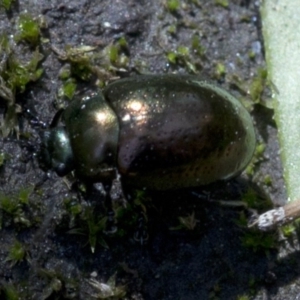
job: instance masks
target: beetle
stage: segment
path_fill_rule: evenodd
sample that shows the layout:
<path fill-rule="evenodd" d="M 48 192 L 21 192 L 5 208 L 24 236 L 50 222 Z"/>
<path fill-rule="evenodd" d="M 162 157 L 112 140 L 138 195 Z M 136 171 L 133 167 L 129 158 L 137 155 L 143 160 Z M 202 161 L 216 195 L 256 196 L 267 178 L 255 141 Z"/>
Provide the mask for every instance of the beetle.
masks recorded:
<path fill-rule="evenodd" d="M 62 112 L 56 116 L 50 129 L 44 131 L 42 139 L 42 156 L 47 167 L 54 169 L 61 177 L 74 170 L 79 178 L 91 182 L 110 182 L 116 177 L 116 171 L 121 175 L 122 183 L 138 188 L 146 188 L 156 190 L 164 190 L 205 185 L 220 180 L 226 180 L 237 175 L 247 166 L 254 152 L 256 140 L 252 119 L 245 107 L 235 98 L 221 88 L 193 76 L 167 74 L 169 75 L 142 75 L 118 80 L 106 86 L 102 93 L 90 93 L 76 99 Z"/>
<path fill-rule="evenodd" d="M 220 180 L 226 180 L 237 175 L 247 166 L 253 155 L 256 142 L 254 127 L 250 114 L 238 100 L 222 89 L 212 84 L 190 75 L 169 75 L 143 75 L 121 79 L 107 85 L 102 92 L 90 92 L 76 99 L 63 111 L 59 111 L 54 118 L 49 129 L 44 131 L 42 136 L 41 155 L 45 167 L 54 169 L 58 175 L 63 176 L 74 170 L 77 177 L 88 183 L 102 182 L 108 196 L 115 177 L 120 176 L 123 185 L 141 189 L 160 190 L 177 189 L 205 185 Z"/>

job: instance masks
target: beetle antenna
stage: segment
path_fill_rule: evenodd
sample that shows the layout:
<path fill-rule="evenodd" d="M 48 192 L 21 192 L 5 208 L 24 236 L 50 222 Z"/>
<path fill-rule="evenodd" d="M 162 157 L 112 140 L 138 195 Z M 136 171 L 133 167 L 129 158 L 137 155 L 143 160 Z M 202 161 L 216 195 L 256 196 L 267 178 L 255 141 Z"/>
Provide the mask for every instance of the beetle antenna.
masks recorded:
<path fill-rule="evenodd" d="M 139 216 L 137 222 L 137 228 L 134 235 L 134 240 L 141 244 L 141 245 L 145 245 L 147 242 L 149 238 L 148 232 L 146 224 L 147 222 L 145 214 L 142 208 L 140 206 L 139 209 Z"/>
<path fill-rule="evenodd" d="M 62 108 L 58 110 L 55 115 L 50 124 L 49 128 L 53 128 L 57 127 L 61 119 L 62 115 L 64 111 L 64 109 Z"/>
<path fill-rule="evenodd" d="M 44 129 L 47 128 L 47 124 L 39 119 L 37 116 L 37 114 L 32 110 L 34 109 L 26 108 L 23 113 L 23 114 L 29 118 L 29 122 L 32 126 L 37 127 Z"/>

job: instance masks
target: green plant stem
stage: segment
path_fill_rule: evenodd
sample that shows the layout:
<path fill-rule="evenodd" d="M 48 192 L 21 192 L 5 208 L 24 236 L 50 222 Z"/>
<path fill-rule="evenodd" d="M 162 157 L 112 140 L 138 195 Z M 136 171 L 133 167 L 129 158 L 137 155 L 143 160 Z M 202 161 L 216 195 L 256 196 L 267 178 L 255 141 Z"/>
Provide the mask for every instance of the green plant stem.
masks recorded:
<path fill-rule="evenodd" d="M 277 125 L 281 151 L 280 152 L 283 164 L 284 174 L 288 197 L 288 201 L 293 201 L 299 199 L 300 195 L 300 68 L 300 43 L 299 14 L 300 4 L 299 0 L 263 0 L 261 6 L 261 14 L 267 64 L 269 77 L 274 85 L 274 92 L 273 97 L 276 102 L 275 107 L 275 118 Z"/>

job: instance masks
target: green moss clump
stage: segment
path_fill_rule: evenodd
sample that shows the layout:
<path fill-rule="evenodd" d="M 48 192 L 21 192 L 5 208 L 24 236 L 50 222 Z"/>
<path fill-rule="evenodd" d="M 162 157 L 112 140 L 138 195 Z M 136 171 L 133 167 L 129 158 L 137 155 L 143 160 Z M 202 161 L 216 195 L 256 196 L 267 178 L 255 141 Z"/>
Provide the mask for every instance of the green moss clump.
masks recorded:
<path fill-rule="evenodd" d="M 25 208 L 28 206 L 29 202 L 29 198 L 33 190 L 31 187 L 27 187 L 20 189 L 20 190 L 17 194 L 11 195 L 7 195 L 3 193 L 0 193 L 0 208 L 6 215 L 6 219 L 13 221 L 14 224 L 18 224 L 22 226 L 29 227 L 31 224 L 25 213 Z M 2 218 L 5 215 L 3 214 Z M 2 224 L 0 224 L 1 226 L 2 228 Z"/>
<path fill-rule="evenodd" d="M 64 82 L 62 87 L 59 89 L 58 93 L 58 97 L 63 98 L 65 97 L 70 100 L 72 99 L 75 93 L 77 85 L 76 82 L 76 80 L 72 78 L 70 78 Z"/>
<path fill-rule="evenodd" d="M 29 203 L 29 198 L 32 192 L 33 192 L 33 188 L 31 187 L 27 187 L 20 189 L 20 190 L 18 194 L 18 199 L 22 205 L 28 205 Z"/>
<path fill-rule="evenodd" d="M 177 64 L 182 65 L 187 68 L 188 72 L 194 74 L 195 74 L 197 73 L 197 69 L 195 64 L 194 64 L 193 60 L 190 55 L 189 48 L 184 46 L 178 46 L 177 50 L 166 53 L 167 60 L 172 64 Z"/>
<path fill-rule="evenodd" d="M 71 220 L 70 219 L 73 228 L 67 232 L 70 234 L 82 235 L 88 237 L 88 243 L 90 246 L 91 251 L 93 254 L 98 243 L 105 248 L 109 248 L 104 238 L 103 232 L 105 228 L 107 217 L 101 214 L 95 214 L 93 210 L 90 206 L 84 206 L 76 204 L 69 200 L 66 200 L 65 203 L 68 210 L 70 214 Z"/>
<path fill-rule="evenodd" d="M 224 8 L 228 8 L 229 4 L 228 0 L 215 0 L 216 5 L 222 6 Z"/>
<path fill-rule="evenodd" d="M 177 58 L 178 56 L 176 52 L 168 52 L 166 56 L 167 56 L 167 59 L 170 63 L 175 64 L 176 64 Z"/>
<path fill-rule="evenodd" d="M 106 283 L 101 282 L 96 280 L 97 279 L 90 279 L 87 281 L 94 289 L 93 296 L 98 299 L 124 299 L 126 295 L 127 289 L 128 288 L 124 285 L 117 285 L 116 277 L 116 273 L 110 277 Z"/>
<path fill-rule="evenodd" d="M 20 107 L 15 104 L 15 97 L 17 93 L 23 93 L 25 90 L 28 83 L 33 81 L 37 81 L 41 76 L 44 70 L 38 66 L 43 57 L 41 53 L 36 49 L 33 53 L 31 59 L 26 61 L 21 61 L 14 52 L 14 44 L 9 40 L 8 35 L 2 34 L 0 37 L 0 52 L 3 58 L 0 67 L 0 97 L 5 103 L 7 108 L 4 120 L 0 127 L 3 136 L 7 136 L 14 131 L 18 134 L 17 115 L 20 111 Z"/>
<path fill-rule="evenodd" d="M 262 251 L 266 252 L 268 254 L 269 251 L 276 248 L 278 244 L 278 240 L 276 234 L 272 233 L 267 233 L 259 231 L 250 230 L 246 232 L 245 232 L 243 237 L 241 239 L 243 246 L 250 248 L 255 252 Z"/>
<path fill-rule="evenodd" d="M 3 290 L 5 295 L 5 299 L 8 300 L 17 300 L 21 299 L 19 292 L 18 292 L 16 287 L 11 283 L 6 283 L 8 284 L 2 284 L 1 290 Z M 2 296 L 2 293 L 1 294 Z"/>
<path fill-rule="evenodd" d="M 256 191 L 251 188 L 248 188 L 247 192 L 243 195 L 242 200 L 245 204 L 245 206 L 249 208 L 254 209 L 261 211 L 266 210 L 272 207 L 272 201 L 269 199 L 264 199 L 264 198 L 259 196 Z"/>
<path fill-rule="evenodd" d="M 264 179 L 264 184 L 268 186 L 272 186 L 272 179 L 270 175 L 269 174 L 265 176 Z"/>
<path fill-rule="evenodd" d="M 12 2 L 14 2 L 14 0 L 1 0 L 0 2 L 0 6 L 4 7 L 7 11 L 8 10 L 11 8 Z"/>
<path fill-rule="evenodd" d="M 167 0 L 166 6 L 169 11 L 173 13 L 177 11 L 180 7 L 180 1 L 178 0 Z"/>
<path fill-rule="evenodd" d="M 16 36 L 16 41 L 21 41 L 23 40 L 29 43 L 33 46 L 37 46 L 39 42 L 40 32 L 40 30 L 38 22 L 34 20 L 34 19 L 30 14 L 26 13 L 25 14 L 21 14 L 18 21 L 18 29 L 19 31 Z"/>
<path fill-rule="evenodd" d="M 109 50 L 109 56 L 111 63 L 115 64 L 117 62 L 119 55 L 119 50 L 117 46 L 115 45 L 111 45 L 110 49 Z"/>
<path fill-rule="evenodd" d="M 117 42 L 120 48 L 127 51 L 128 49 L 128 45 L 127 41 L 125 37 L 121 37 L 118 41 L 119 42 Z"/>
<path fill-rule="evenodd" d="M 168 33 L 172 34 L 170 35 L 175 35 L 177 31 L 177 26 L 174 24 L 173 24 L 169 26 L 168 29 Z"/>
<path fill-rule="evenodd" d="M 300 218 L 297 218 L 291 223 L 281 226 L 280 229 L 283 235 L 287 238 L 292 238 L 294 236 L 299 236 L 300 228 Z"/>
<path fill-rule="evenodd" d="M 95 84 L 100 87 L 105 86 L 105 82 L 112 77 L 112 73 L 116 71 L 124 71 L 128 67 L 129 59 L 129 52 L 127 40 L 122 36 L 118 41 L 105 47 L 104 49 L 100 50 L 93 46 L 83 45 L 78 47 L 69 45 L 65 46 L 64 50 L 61 50 L 52 45 L 52 49 L 55 54 L 57 54 L 58 58 L 66 63 L 59 75 L 64 82 L 64 86 L 59 90 L 59 97 L 64 96 L 70 99 L 73 95 L 75 90 L 75 85 L 77 80 L 88 81 L 92 79 L 96 81 Z"/>
<path fill-rule="evenodd" d="M 4 75 L 5 80 L 13 91 L 15 92 L 17 91 L 21 93 L 25 91 L 26 86 L 29 82 L 36 81 L 40 78 L 43 72 L 43 69 L 38 67 L 39 64 L 43 57 L 40 52 L 37 50 L 33 52 L 33 55 L 30 61 L 23 63 L 13 56 L 8 61 L 8 67 Z"/>
<path fill-rule="evenodd" d="M 188 215 L 185 217 L 178 217 L 180 224 L 178 227 L 174 228 L 171 229 L 175 230 L 181 230 L 179 229 L 189 230 L 191 231 L 195 229 L 197 224 L 200 221 L 196 219 L 195 212 L 192 212 L 192 213 Z"/>
<path fill-rule="evenodd" d="M 238 295 L 237 298 L 237 300 L 250 300 L 250 297 L 246 295 Z"/>
<path fill-rule="evenodd" d="M 8 261 L 12 263 L 12 266 L 20 262 L 25 258 L 26 254 L 25 248 L 22 243 L 16 240 L 12 246 L 9 251 L 9 253 L 6 259 L 6 261 Z"/>
<path fill-rule="evenodd" d="M 0 167 L 3 166 L 3 165 L 5 161 L 6 157 L 4 153 L 5 152 L 0 152 Z"/>
<path fill-rule="evenodd" d="M 225 76 L 226 72 L 226 68 L 224 64 L 220 62 L 219 61 L 216 65 L 215 69 L 214 76 L 217 80 L 219 80 Z"/>
<path fill-rule="evenodd" d="M 93 72 L 93 56 L 92 52 L 96 49 L 96 47 L 88 46 L 84 45 L 79 47 L 74 47 L 70 45 L 66 45 L 64 50 L 62 51 L 52 46 L 52 50 L 57 54 L 59 59 L 66 62 L 70 64 L 70 75 L 80 79 L 86 81 L 90 79 Z M 66 75 L 64 78 L 67 79 Z"/>
<path fill-rule="evenodd" d="M 127 55 L 126 54 L 128 51 L 128 45 L 126 40 L 125 37 L 121 37 L 116 43 L 109 46 L 108 51 L 110 62 L 112 65 L 118 68 L 126 68 L 129 62 L 129 59 Z"/>
<path fill-rule="evenodd" d="M 193 35 L 191 42 L 191 46 L 193 50 L 194 53 L 198 56 L 202 58 L 205 54 L 206 50 L 202 45 L 200 39 L 201 38 L 197 35 Z"/>
<path fill-rule="evenodd" d="M 254 51 L 252 50 L 251 49 L 248 53 L 248 55 L 249 59 L 254 60 L 256 55 Z"/>
<path fill-rule="evenodd" d="M 255 77 L 254 78 L 251 84 L 249 92 L 252 100 L 255 103 L 260 103 L 261 101 L 261 97 L 266 85 L 267 85 L 267 70 L 263 68 L 259 68 L 257 72 L 257 76 Z"/>
<path fill-rule="evenodd" d="M 202 67 L 202 61 L 201 61 L 205 56 L 205 48 L 201 45 L 200 38 L 198 35 L 193 35 L 190 42 L 190 46 L 185 46 L 179 45 L 176 50 L 166 52 L 166 55 L 168 62 L 174 65 L 177 65 L 185 67 L 187 71 L 188 72 L 192 74 L 197 74 L 198 72 Z"/>
<path fill-rule="evenodd" d="M 246 174 L 249 176 L 253 176 L 257 167 L 264 159 L 264 153 L 266 146 L 266 144 L 264 143 L 259 143 L 256 145 L 255 152 L 251 161 L 248 165 L 246 169 Z"/>

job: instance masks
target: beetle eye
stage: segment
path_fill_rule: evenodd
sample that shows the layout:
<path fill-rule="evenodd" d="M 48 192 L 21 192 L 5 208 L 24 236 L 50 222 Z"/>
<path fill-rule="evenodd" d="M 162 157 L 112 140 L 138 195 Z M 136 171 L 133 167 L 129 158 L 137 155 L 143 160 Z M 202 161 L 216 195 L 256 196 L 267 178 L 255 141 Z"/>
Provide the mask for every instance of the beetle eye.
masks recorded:
<path fill-rule="evenodd" d="M 54 170 L 57 174 L 57 175 L 62 177 L 66 175 L 71 171 L 68 170 L 68 166 L 62 163 L 59 163 L 55 168 L 54 166 Z"/>

